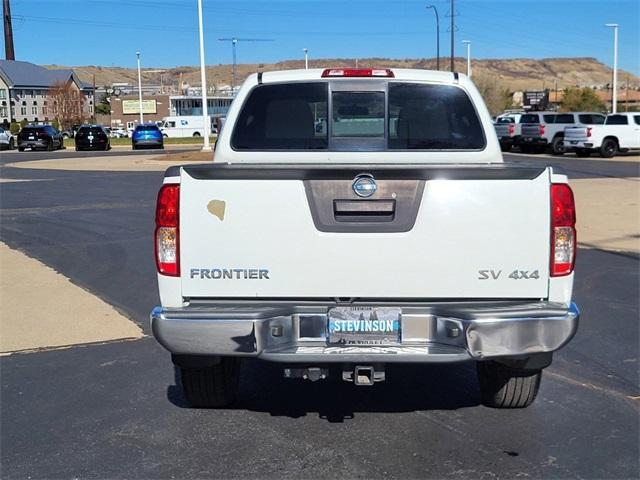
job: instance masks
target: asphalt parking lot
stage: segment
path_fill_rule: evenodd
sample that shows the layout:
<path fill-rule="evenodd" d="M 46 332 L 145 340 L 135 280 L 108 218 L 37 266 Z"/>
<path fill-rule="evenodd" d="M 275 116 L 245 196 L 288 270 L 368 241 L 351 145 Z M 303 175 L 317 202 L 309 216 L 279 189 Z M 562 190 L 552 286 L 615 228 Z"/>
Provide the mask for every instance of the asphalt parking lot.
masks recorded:
<path fill-rule="evenodd" d="M 139 325 L 147 336 L 137 340 L 101 342 L 61 349 L 46 349 L 0 357 L 1 405 L 0 458 L 3 478 L 232 478 L 439 478 L 448 477 L 639 478 L 640 411 L 638 302 L 640 257 L 636 251 L 599 248 L 579 249 L 574 297 L 583 311 L 579 332 L 572 342 L 555 356 L 554 363 L 545 373 L 539 397 L 528 410 L 496 411 L 481 405 L 473 365 L 435 366 L 394 366 L 387 370 L 387 381 L 370 389 L 334 381 L 311 383 L 283 379 L 277 366 L 254 361 L 244 363 L 239 401 L 229 409 L 215 411 L 188 409 L 174 379 L 169 355 L 149 336 L 148 311 L 158 303 L 152 242 L 154 202 L 162 171 L 81 171 L 16 168 L 6 164 L 57 157 L 88 158 L 147 154 L 143 152 L 114 151 L 103 153 L 62 151 L 58 152 L 0 152 L 0 241 L 56 270 Z M 621 179 L 640 191 L 640 159 L 629 158 L 608 160 L 505 155 L 511 163 L 548 163 L 563 168 L 573 180 Z"/>

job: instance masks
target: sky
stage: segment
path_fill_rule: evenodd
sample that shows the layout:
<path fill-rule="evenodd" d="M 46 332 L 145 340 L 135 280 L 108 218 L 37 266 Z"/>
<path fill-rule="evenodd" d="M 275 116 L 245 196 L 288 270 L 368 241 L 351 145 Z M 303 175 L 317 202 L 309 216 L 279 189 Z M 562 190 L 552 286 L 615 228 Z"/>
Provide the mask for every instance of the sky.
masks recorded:
<path fill-rule="evenodd" d="M 429 4 L 436 6 L 440 19 L 441 57 L 450 55 L 450 0 L 260 0 L 203 0 L 204 10 L 206 63 L 212 65 L 232 62 L 231 44 L 217 40 L 228 36 L 240 38 L 237 51 L 239 63 L 271 63 L 276 61 L 303 58 L 302 48 L 308 48 L 310 58 L 361 58 L 370 57 L 413 58 L 436 57 L 436 24 L 434 12 L 425 8 Z M 197 17 L 197 0 L 11 0 L 16 58 L 40 64 L 54 64 L 70 66 L 93 65 L 134 67 L 136 63 L 135 51 L 141 51 L 144 68 L 199 65 Z M 640 0 L 455 0 L 455 50 L 457 57 L 467 54 L 461 40 L 471 40 L 472 58 L 515 58 L 594 57 L 611 67 L 613 63 L 613 32 L 604 23 L 619 23 L 619 67 L 640 76 Z M 241 39 L 257 39 L 270 41 L 245 41 Z"/>

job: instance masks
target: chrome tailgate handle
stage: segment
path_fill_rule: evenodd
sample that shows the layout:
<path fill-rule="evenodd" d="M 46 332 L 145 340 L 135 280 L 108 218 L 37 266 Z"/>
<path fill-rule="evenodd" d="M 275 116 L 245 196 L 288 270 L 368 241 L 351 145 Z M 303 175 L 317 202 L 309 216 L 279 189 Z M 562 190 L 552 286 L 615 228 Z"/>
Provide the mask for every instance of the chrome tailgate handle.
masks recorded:
<path fill-rule="evenodd" d="M 333 200 L 334 212 L 334 217 L 337 222 L 389 222 L 394 220 L 395 215 L 396 203 L 392 198 L 391 200 Z"/>

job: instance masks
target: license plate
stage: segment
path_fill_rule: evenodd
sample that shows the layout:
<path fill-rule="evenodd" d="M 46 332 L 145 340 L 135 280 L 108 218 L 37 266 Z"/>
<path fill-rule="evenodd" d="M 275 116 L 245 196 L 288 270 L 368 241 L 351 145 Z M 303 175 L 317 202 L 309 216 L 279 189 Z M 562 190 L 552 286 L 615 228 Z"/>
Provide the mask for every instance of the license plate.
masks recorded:
<path fill-rule="evenodd" d="M 28 137 L 30 140 L 34 140 L 36 138 L 34 136 L 30 136 Z"/>
<path fill-rule="evenodd" d="M 329 323 L 328 327 L 330 344 L 353 345 L 387 345 L 400 344 L 401 326 L 401 309 L 394 307 L 336 307 L 329 310 Z"/>
<path fill-rule="evenodd" d="M 93 141 L 94 137 L 93 136 L 89 136 L 87 137 L 89 141 Z"/>
<path fill-rule="evenodd" d="M 533 138 L 532 137 L 528 137 L 527 136 L 526 141 L 531 142 L 533 141 Z"/>

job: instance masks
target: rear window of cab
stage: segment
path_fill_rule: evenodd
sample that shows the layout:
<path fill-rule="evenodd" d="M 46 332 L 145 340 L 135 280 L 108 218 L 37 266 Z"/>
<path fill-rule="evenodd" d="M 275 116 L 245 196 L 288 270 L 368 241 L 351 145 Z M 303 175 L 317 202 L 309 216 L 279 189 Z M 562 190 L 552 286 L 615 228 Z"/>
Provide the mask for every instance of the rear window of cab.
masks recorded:
<path fill-rule="evenodd" d="M 372 151 L 389 150 L 476 150 L 484 148 L 486 143 L 482 126 L 472 102 L 462 89 L 454 86 L 393 82 L 388 83 L 386 90 L 349 90 L 330 91 L 328 82 L 257 85 L 248 96 L 237 119 L 231 139 L 232 149 L 240 151 L 288 150 Z"/>

